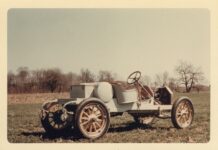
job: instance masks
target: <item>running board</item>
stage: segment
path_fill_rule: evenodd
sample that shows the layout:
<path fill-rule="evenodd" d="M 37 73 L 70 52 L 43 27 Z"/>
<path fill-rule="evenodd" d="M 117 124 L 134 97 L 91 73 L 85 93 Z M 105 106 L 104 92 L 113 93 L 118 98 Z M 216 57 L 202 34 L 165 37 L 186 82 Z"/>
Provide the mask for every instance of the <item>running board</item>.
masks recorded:
<path fill-rule="evenodd" d="M 153 116 L 154 116 L 158 118 L 164 119 L 168 119 L 171 118 L 171 114 L 169 111 L 167 114 L 165 110 L 163 113 L 163 110 L 132 110 L 127 112 L 130 114 L 144 115 Z"/>

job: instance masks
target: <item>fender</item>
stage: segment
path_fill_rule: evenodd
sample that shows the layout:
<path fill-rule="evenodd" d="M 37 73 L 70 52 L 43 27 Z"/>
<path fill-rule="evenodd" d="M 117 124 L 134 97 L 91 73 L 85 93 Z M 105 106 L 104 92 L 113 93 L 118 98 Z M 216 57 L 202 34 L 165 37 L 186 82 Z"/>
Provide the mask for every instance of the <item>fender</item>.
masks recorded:
<path fill-rule="evenodd" d="M 96 101 L 100 103 L 109 111 L 109 109 L 102 100 L 94 97 L 90 97 L 88 98 L 80 100 L 82 101 L 73 100 L 73 101 L 71 100 L 63 104 L 63 108 L 65 108 L 69 114 L 73 115 L 78 107 L 81 105 L 82 105 L 88 101 Z"/>
<path fill-rule="evenodd" d="M 173 105 L 177 105 L 175 104 L 184 99 L 185 99 L 189 100 L 193 106 L 192 100 L 188 97 L 186 96 L 183 96 L 179 98 L 174 101 Z"/>
<path fill-rule="evenodd" d="M 109 109 L 101 99 L 94 97 L 90 97 L 85 99 L 80 103 L 78 104 L 81 105 L 82 105 L 88 101 L 97 101 L 102 104 L 105 108 L 107 108 L 108 111 Z"/>

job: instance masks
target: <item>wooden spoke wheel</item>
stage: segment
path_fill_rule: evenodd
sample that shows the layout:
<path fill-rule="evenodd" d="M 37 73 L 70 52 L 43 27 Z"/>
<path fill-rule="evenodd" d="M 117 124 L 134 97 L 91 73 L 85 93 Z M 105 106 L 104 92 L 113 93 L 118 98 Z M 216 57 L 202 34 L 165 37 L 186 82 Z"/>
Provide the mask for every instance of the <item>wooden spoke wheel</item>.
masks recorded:
<path fill-rule="evenodd" d="M 194 116 L 194 110 L 192 102 L 188 99 L 186 98 L 182 98 L 184 99 L 180 99 L 175 102 L 173 106 L 172 111 L 171 117 L 173 125 L 178 128 L 185 128 L 190 126 L 193 120 Z"/>
<path fill-rule="evenodd" d="M 45 113 L 43 109 L 41 112 L 42 113 L 41 116 L 45 115 L 43 116 L 45 117 L 41 117 L 41 122 L 44 128 L 47 132 L 51 132 L 62 131 L 71 128 L 72 124 L 72 117 L 67 114 L 67 110 L 64 108 L 63 108 L 61 104 L 56 103 L 52 103 L 47 107 L 47 111 Z"/>
<path fill-rule="evenodd" d="M 87 138 L 91 139 L 95 139 L 100 137 L 104 135 L 107 131 L 109 127 L 110 122 L 110 118 L 109 113 L 103 103 L 99 101 L 95 100 L 88 100 L 81 104 L 77 110 L 76 115 L 76 125 L 82 135 Z"/>

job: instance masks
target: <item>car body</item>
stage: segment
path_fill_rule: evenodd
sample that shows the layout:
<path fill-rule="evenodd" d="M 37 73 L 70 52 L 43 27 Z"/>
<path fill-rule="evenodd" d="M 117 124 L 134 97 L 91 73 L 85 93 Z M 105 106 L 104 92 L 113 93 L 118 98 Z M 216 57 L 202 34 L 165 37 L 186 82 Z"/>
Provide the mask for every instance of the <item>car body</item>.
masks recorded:
<path fill-rule="evenodd" d="M 173 92 L 166 86 L 158 88 L 155 92 L 149 87 L 141 84 L 139 80 L 141 76 L 141 72 L 135 70 L 128 78 L 127 82 L 129 86 L 127 86 L 121 82 L 104 82 L 82 83 L 76 85 L 72 85 L 70 89 L 70 99 L 57 99 L 45 102 L 42 106 L 40 116 L 42 124 L 46 131 L 51 133 L 62 132 L 73 127 L 80 132 L 82 136 L 92 139 L 98 138 L 104 135 L 107 131 L 110 125 L 110 117 L 122 114 L 124 112 L 126 112 L 133 116 L 136 122 L 147 125 L 153 121 L 154 117 L 163 118 L 167 118 L 171 117 L 175 127 L 180 128 L 185 128 L 190 126 L 192 122 L 194 114 L 193 106 L 191 100 L 187 97 L 182 97 L 176 100 L 173 100 Z M 171 112 L 167 114 L 163 112 Z M 131 82 L 128 81 L 130 78 Z"/>

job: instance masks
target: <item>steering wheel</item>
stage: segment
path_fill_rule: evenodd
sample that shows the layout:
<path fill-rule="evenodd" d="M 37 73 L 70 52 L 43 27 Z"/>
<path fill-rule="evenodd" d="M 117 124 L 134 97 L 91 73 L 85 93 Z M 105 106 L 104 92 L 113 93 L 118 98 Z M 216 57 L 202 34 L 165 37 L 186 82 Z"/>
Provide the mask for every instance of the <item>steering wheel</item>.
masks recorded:
<path fill-rule="evenodd" d="M 128 84 L 133 84 L 137 82 L 139 81 L 137 80 L 139 80 L 141 76 L 141 72 L 140 71 L 136 71 L 132 73 L 128 76 L 127 81 Z"/>

